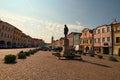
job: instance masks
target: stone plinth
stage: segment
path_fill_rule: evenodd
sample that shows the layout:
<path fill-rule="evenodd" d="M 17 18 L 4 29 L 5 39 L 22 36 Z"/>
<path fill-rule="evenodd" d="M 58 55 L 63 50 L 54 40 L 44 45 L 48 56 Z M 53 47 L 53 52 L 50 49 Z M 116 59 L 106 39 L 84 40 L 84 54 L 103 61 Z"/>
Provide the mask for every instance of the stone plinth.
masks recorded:
<path fill-rule="evenodd" d="M 69 54 L 69 49 L 68 51 L 69 45 L 69 41 L 66 37 L 64 40 L 64 42 L 63 49 L 61 53 L 61 56 L 68 56 Z"/>

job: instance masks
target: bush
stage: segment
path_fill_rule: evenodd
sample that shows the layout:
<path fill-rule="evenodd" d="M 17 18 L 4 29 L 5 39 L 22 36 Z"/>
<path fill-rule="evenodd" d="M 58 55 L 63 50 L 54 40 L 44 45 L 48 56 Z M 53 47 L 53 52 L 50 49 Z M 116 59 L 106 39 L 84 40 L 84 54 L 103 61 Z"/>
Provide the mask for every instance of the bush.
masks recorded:
<path fill-rule="evenodd" d="M 23 53 L 23 51 L 18 52 L 21 53 Z"/>
<path fill-rule="evenodd" d="M 39 50 L 35 49 L 33 50 L 29 50 L 30 55 L 31 54 L 34 54 Z"/>
<path fill-rule="evenodd" d="M 24 52 L 26 56 L 30 56 L 30 53 L 28 52 Z"/>
<path fill-rule="evenodd" d="M 99 59 L 102 59 L 104 57 L 101 55 L 97 55 Z"/>
<path fill-rule="evenodd" d="M 84 53 L 82 54 L 86 56 L 87 53 Z"/>
<path fill-rule="evenodd" d="M 18 53 L 18 59 L 26 59 L 26 54 L 24 53 Z"/>
<path fill-rule="evenodd" d="M 110 61 L 118 62 L 118 61 L 115 57 L 111 56 L 107 59 Z"/>
<path fill-rule="evenodd" d="M 35 52 L 35 50 L 29 50 L 29 53 L 33 55 Z"/>
<path fill-rule="evenodd" d="M 6 55 L 4 58 L 5 63 L 15 63 L 16 61 L 16 55 L 8 54 L 10 55 Z"/>

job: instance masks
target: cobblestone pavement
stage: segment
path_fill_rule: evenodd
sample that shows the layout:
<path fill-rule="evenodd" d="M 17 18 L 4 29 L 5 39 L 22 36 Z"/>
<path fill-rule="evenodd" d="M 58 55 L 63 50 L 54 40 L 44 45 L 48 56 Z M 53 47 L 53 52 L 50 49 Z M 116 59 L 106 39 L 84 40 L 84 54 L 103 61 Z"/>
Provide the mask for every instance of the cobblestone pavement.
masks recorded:
<path fill-rule="evenodd" d="M 0 60 L 0 80 L 120 80 L 120 62 L 111 62 L 105 59 L 100 59 L 87 56 L 82 56 L 83 60 L 82 61 L 76 60 L 58 60 L 54 55 L 53 57 L 52 52 L 44 51 L 40 51 L 35 54 L 30 56 L 31 57 L 27 57 L 27 59 L 22 59 L 24 60 L 17 59 L 17 63 L 15 64 L 4 64 L 4 61 L 2 60 Z"/>

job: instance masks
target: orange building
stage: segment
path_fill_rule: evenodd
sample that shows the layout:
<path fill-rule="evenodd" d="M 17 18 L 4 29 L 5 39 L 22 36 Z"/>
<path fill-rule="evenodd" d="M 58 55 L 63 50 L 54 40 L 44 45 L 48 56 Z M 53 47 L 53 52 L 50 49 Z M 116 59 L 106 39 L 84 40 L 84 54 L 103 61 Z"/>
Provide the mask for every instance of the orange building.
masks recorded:
<path fill-rule="evenodd" d="M 80 37 L 80 50 L 84 51 L 82 52 L 87 52 L 92 49 L 93 45 L 92 47 L 92 40 L 93 36 L 91 35 L 93 35 L 93 31 L 87 28 L 84 28 L 82 31 L 82 35 Z"/>

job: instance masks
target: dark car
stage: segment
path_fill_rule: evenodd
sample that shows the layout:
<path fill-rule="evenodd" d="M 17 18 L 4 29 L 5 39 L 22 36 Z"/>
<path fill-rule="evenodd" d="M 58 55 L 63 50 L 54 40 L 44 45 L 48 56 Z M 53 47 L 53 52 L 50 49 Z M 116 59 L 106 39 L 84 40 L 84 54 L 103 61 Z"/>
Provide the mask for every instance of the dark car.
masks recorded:
<path fill-rule="evenodd" d="M 60 52 L 64 49 L 62 47 L 56 47 L 55 46 L 54 51 L 58 51 Z"/>
<path fill-rule="evenodd" d="M 47 46 L 41 46 L 37 48 L 37 49 L 45 51 L 49 50 L 49 47 Z"/>

